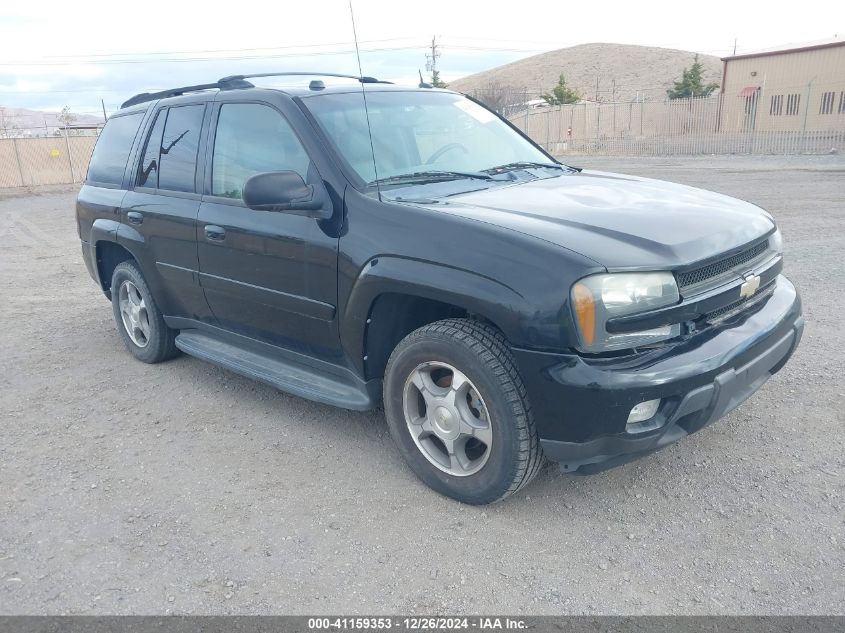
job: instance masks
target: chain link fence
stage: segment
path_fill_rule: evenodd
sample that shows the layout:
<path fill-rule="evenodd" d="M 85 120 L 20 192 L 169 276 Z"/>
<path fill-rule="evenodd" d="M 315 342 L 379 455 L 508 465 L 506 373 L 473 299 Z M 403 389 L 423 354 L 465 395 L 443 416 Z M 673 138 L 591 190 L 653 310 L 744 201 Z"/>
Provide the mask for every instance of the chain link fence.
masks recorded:
<path fill-rule="evenodd" d="M 86 175 L 89 161 L 98 136 L 63 136 L 0 138 L 0 187 L 16 187 L 51 184 L 68 184 L 82 182 Z"/>
<path fill-rule="evenodd" d="M 819 86 L 814 88 L 815 95 L 831 95 L 830 99 L 822 101 L 821 111 L 817 113 L 809 88 L 801 101 L 790 109 L 789 99 L 785 104 L 772 97 L 764 100 L 759 91 L 733 98 L 720 93 L 709 97 L 670 100 L 615 103 L 582 102 L 570 105 L 527 107 L 527 92 L 514 90 L 497 90 L 494 95 L 475 95 L 504 115 L 534 140 L 555 155 L 582 154 L 640 156 L 721 154 L 818 154 L 845 150 L 845 93 L 841 87 Z M 89 135 L 66 134 L 38 137 L 0 138 L 0 188 L 51 184 L 78 183 L 84 181 L 90 157 L 97 139 L 95 130 Z"/>
<path fill-rule="evenodd" d="M 721 154 L 816 154 L 845 150 L 845 105 L 819 116 L 810 109 L 814 106 L 808 97 L 802 106 L 787 116 L 773 117 L 757 91 L 744 97 L 727 97 L 723 94 L 706 97 L 669 100 L 614 103 L 583 102 L 575 104 L 529 108 L 509 115 L 510 121 L 552 154 L 586 154 L 643 156 Z M 839 94 L 831 89 L 824 94 Z M 845 104 L 845 92 L 841 98 Z"/>

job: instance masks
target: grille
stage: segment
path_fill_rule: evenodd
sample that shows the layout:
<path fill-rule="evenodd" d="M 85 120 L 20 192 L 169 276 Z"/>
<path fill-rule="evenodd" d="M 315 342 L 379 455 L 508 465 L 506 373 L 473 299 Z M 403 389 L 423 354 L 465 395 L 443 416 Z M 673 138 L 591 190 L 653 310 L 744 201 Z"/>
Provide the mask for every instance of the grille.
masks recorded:
<path fill-rule="evenodd" d="M 711 323 L 730 316 L 732 313 L 737 312 L 758 302 L 763 299 L 774 290 L 776 280 L 772 280 L 765 286 L 759 289 L 755 295 L 749 298 L 744 298 L 710 312 L 704 315 L 704 320 Z"/>
<path fill-rule="evenodd" d="M 768 239 L 750 248 L 724 259 L 705 266 L 682 273 L 677 276 L 678 284 L 681 289 L 698 284 L 714 277 L 716 277 L 736 267 L 753 260 L 763 254 L 768 248 Z"/>

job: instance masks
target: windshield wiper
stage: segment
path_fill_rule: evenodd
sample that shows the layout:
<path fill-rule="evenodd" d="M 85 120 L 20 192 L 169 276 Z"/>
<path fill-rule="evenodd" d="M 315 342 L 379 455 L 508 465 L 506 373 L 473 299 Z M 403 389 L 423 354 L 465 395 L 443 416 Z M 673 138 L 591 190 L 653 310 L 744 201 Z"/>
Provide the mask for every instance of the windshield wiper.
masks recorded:
<path fill-rule="evenodd" d="M 445 171 L 436 171 L 424 171 L 395 175 L 371 181 L 367 185 L 398 183 L 418 183 L 444 181 L 469 178 L 470 179 L 493 180 L 493 176 L 487 173 L 481 172 Z"/>
<path fill-rule="evenodd" d="M 564 165 L 556 163 L 547 163 L 524 161 L 519 161 L 493 167 L 484 170 L 482 172 L 495 174 L 522 169 L 531 168 L 551 168 L 563 170 L 568 170 L 569 168 Z"/>

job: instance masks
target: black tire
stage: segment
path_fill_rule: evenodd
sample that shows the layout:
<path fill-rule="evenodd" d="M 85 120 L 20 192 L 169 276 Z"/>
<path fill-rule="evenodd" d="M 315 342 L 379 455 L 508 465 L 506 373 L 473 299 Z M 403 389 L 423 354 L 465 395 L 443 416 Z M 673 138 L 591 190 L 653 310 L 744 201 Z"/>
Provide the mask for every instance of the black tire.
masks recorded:
<path fill-rule="evenodd" d="M 468 319 L 447 319 L 418 328 L 402 340 L 392 353 L 387 364 L 384 383 L 384 405 L 390 432 L 404 459 L 419 478 L 437 492 L 467 504 L 480 505 L 499 501 L 523 488 L 536 476 L 544 461 L 524 386 L 504 337 L 496 328 Z M 413 438 L 406 423 L 403 402 L 405 384 L 412 372 L 422 364 L 431 362 L 446 363 L 464 373 L 477 389 L 488 410 L 493 436 L 490 454 L 482 468 L 473 474 L 456 476 L 437 468 L 423 453 Z"/>
<path fill-rule="evenodd" d="M 114 316 L 117 328 L 127 348 L 135 358 L 143 362 L 152 364 L 167 360 L 179 354 L 175 344 L 175 339 L 177 332 L 169 328 L 165 323 L 162 315 L 151 294 L 148 285 L 133 261 L 126 261 L 119 264 L 114 271 L 111 284 L 111 295 Z M 119 296 L 121 285 L 127 281 L 131 282 L 137 289 L 144 302 L 150 332 L 145 345 L 141 346 L 135 343 L 130 336 L 122 319 Z"/>

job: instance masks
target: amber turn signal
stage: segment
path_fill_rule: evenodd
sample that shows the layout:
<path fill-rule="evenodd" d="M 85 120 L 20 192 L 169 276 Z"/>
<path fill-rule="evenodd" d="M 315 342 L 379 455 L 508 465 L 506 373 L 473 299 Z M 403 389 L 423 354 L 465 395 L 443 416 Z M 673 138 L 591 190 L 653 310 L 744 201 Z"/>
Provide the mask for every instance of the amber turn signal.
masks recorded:
<path fill-rule="evenodd" d="M 576 283 L 572 290 L 572 298 L 581 336 L 585 344 L 592 345 L 595 339 L 596 319 L 596 310 L 594 297 L 590 289 L 585 285 L 581 283 Z"/>

